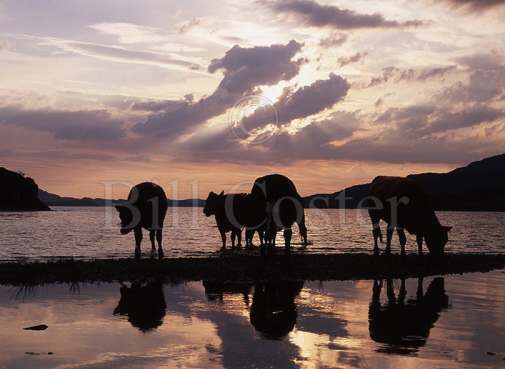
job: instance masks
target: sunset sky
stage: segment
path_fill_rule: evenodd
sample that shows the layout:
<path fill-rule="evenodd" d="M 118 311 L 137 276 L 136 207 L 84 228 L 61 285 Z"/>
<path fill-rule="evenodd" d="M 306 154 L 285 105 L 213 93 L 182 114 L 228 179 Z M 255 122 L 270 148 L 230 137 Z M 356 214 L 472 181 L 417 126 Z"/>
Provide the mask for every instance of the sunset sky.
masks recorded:
<path fill-rule="evenodd" d="M 153 180 L 160 183 L 170 198 L 205 197 L 210 190 L 226 192 L 235 187 L 246 193 L 256 177 L 279 172 L 292 178 L 302 195 L 334 192 L 350 185 L 370 182 L 378 174 L 403 175 L 428 171 L 444 172 L 505 151 L 505 0 L 408 0 L 360 1 L 261 0 L 183 1 L 141 0 L 109 1 L 87 0 L 0 0 L 0 165 L 34 178 L 41 189 L 64 196 L 83 197 L 106 197 L 111 187 L 113 198 L 125 197 L 130 184 Z"/>

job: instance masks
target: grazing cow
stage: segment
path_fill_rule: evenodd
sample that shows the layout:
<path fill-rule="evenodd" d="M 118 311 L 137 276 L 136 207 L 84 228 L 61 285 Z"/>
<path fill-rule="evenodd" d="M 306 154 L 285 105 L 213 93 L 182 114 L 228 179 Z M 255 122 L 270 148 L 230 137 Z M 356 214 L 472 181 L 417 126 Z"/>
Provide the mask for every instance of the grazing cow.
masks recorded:
<path fill-rule="evenodd" d="M 135 258 L 140 260 L 140 247 L 142 239 L 142 228 L 149 230 L 151 244 L 153 253 L 156 249 L 155 244 L 155 237 L 158 244 L 158 255 L 160 259 L 163 258 L 162 241 L 162 230 L 167 208 L 167 198 L 164 191 L 159 185 L 148 182 L 144 182 L 133 187 L 128 196 L 128 200 L 126 204 L 116 206 L 121 220 L 121 234 L 126 234 L 134 230 L 135 240 L 136 245 L 135 250 Z"/>
<path fill-rule="evenodd" d="M 235 238 L 238 238 L 237 246 L 241 247 L 241 241 L 242 229 L 246 227 L 246 246 L 252 241 L 252 236 L 255 230 L 261 231 L 261 216 L 255 208 L 251 206 L 251 200 L 250 195 L 244 194 L 229 194 L 225 195 L 223 190 L 219 195 L 213 192 L 209 193 L 203 212 L 207 216 L 215 215 L 216 223 L 222 239 L 222 249 L 226 249 L 226 233 L 231 231 L 232 250 L 235 248 Z"/>
<path fill-rule="evenodd" d="M 294 222 L 298 223 L 300 235 L 303 240 L 303 244 L 307 246 L 307 229 L 305 225 L 305 221 L 302 198 L 298 193 L 294 184 L 290 179 L 282 175 L 276 174 L 272 174 L 256 179 L 251 191 L 251 197 L 255 205 L 264 211 L 264 216 L 263 220 L 268 225 L 265 237 L 269 244 L 269 251 L 275 252 L 275 235 L 278 230 L 284 230 L 285 246 L 285 254 L 290 255 L 290 246 L 292 235 L 292 226 Z"/>
<path fill-rule="evenodd" d="M 401 255 L 405 254 L 406 237 L 404 232 L 405 228 L 409 233 L 417 236 L 419 255 L 423 254 L 422 246 L 424 238 L 427 247 L 431 254 L 437 256 L 443 255 L 445 246 L 448 240 L 448 232 L 453 227 L 446 227 L 441 225 L 429 203 L 427 196 L 418 182 L 408 178 L 379 176 L 372 181 L 369 192 L 369 214 L 373 226 L 374 246 L 374 255 L 379 255 L 378 238 L 382 240 L 382 236 L 379 224 L 381 218 L 387 223 L 387 237 L 386 254 L 391 254 L 391 241 L 393 232 L 396 227 L 401 246 Z"/>

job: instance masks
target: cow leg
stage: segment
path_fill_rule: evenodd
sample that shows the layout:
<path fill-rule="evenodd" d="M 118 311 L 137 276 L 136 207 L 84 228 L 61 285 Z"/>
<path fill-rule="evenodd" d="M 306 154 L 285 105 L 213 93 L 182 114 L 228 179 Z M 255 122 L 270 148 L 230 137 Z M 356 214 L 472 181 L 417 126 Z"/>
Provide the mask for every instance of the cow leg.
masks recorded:
<path fill-rule="evenodd" d="M 220 231 L 220 233 L 222 241 L 222 250 L 225 250 L 226 248 L 226 232 L 222 231 Z"/>
<path fill-rule="evenodd" d="M 231 249 L 234 250 L 235 250 L 235 240 L 237 235 L 236 230 L 232 230 L 231 233 L 231 241 L 232 245 Z"/>
<path fill-rule="evenodd" d="M 300 235 L 301 239 L 302 237 L 303 246 L 307 246 L 308 244 L 307 233 L 307 229 L 305 223 L 305 218 L 303 217 L 300 223 L 299 225 L 298 223 Z"/>
<path fill-rule="evenodd" d="M 418 252 L 421 257 L 423 255 L 423 251 L 422 247 L 423 243 L 423 236 L 421 235 L 417 235 L 416 240 L 417 240 L 418 248 Z"/>
<path fill-rule="evenodd" d="M 237 240 L 238 238 L 237 247 L 239 248 L 241 247 L 242 231 L 243 230 L 239 229 L 236 231 L 237 235 Z"/>
<path fill-rule="evenodd" d="M 158 255 L 159 259 L 163 259 L 164 255 L 162 247 L 162 229 L 158 229 L 160 230 L 156 230 L 156 238 L 158 245 Z"/>
<path fill-rule="evenodd" d="M 386 255 L 390 255 L 391 253 L 391 244 L 394 227 L 390 227 L 389 224 L 386 230 L 386 249 L 385 253 Z"/>
<path fill-rule="evenodd" d="M 152 251 L 154 251 L 156 250 L 155 241 L 155 237 L 156 231 L 154 230 L 150 230 L 149 232 L 149 236 L 152 248 Z"/>
<path fill-rule="evenodd" d="M 375 223 L 373 223 L 373 228 L 374 246 L 374 256 L 378 256 L 379 254 L 378 240 L 379 238 L 382 242 L 382 234 L 380 229 L 379 222 Z"/>
<path fill-rule="evenodd" d="M 141 246 L 142 238 L 143 238 L 142 229 L 141 227 L 138 227 L 134 229 L 135 243 L 136 244 L 135 251 L 135 259 L 140 259 L 141 253 L 140 244 Z"/>
<path fill-rule="evenodd" d="M 286 229 L 284 230 L 285 246 L 285 255 L 290 255 L 290 244 L 292 236 L 292 229 Z"/>
<path fill-rule="evenodd" d="M 401 247 L 401 255 L 404 256 L 405 256 L 406 252 L 405 254 L 406 236 L 404 230 L 401 228 L 397 228 L 397 232 L 399 239 Z"/>

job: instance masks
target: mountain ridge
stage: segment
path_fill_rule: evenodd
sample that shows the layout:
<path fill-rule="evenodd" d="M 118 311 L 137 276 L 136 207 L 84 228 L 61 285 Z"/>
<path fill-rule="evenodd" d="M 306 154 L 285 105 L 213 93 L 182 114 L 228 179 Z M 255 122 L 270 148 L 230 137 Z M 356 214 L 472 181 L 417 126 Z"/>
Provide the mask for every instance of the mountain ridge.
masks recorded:
<path fill-rule="evenodd" d="M 505 153 L 473 162 L 464 167 L 457 168 L 447 173 L 429 173 L 411 174 L 406 177 L 417 180 L 426 192 L 434 210 L 469 211 L 505 211 Z M 356 208 L 365 206 L 364 200 L 368 195 L 370 183 L 351 186 L 331 194 L 318 194 L 304 197 L 304 203 L 306 207 L 314 206 L 318 208 Z"/>
<path fill-rule="evenodd" d="M 473 162 L 464 167 L 457 168 L 446 173 L 429 173 L 411 174 L 407 176 L 418 181 L 426 191 L 434 210 L 488 211 L 505 211 L 505 153 Z M 303 198 L 305 207 L 326 208 L 356 208 L 365 206 L 364 200 L 368 195 L 370 183 L 354 185 L 330 194 L 314 194 Z M 126 202 L 125 199 L 106 200 L 101 198 L 93 198 L 85 197 L 81 198 L 63 197 L 38 189 L 38 199 L 47 206 L 110 206 Z M 194 206 L 205 206 L 205 200 L 199 199 L 187 199 L 183 200 L 168 200 L 169 206 L 189 207 Z"/>

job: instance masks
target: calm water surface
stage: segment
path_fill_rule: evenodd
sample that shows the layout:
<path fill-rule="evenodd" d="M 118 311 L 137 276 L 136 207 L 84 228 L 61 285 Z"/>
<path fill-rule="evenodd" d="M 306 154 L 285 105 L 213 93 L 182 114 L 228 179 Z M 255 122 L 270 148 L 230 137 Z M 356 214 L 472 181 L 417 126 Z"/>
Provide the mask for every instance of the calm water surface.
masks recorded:
<path fill-rule="evenodd" d="M 382 281 L 382 291 L 379 282 L 369 281 L 292 282 L 261 284 L 214 284 L 195 282 L 174 286 L 155 284 L 140 286 L 113 284 L 89 285 L 51 285 L 34 288 L 17 288 L 0 285 L 0 368 L 300 368 L 504 368 L 505 353 L 505 272 L 496 272 L 425 278 L 421 285 L 418 279 L 408 279 L 403 286 L 400 280 Z M 39 331 L 22 329 L 43 323 L 49 328 Z M 139 297 L 149 304 L 133 303 L 132 296 Z"/>
<path fill-rule="evenodd" d="M 91 207 L 54 207 L 55 211 L 49 212 L 0 212 L 0 260 L 41 260 L 50 258 L 69 257 L 88 259 L 95 258 L 121 258 L 133 256 L 134 243 L 133 234 L 119 235 L 118 215 L 114 208 Z M 306 210 L 307 223 L 311 245 L 305 249 L 301 249 L 298 237 L 294 235 L 295 251 L 307 253 L 337 253 L 354 252 L 371 253 L 373 246 L 370 223 L 366 210 Z M 169 257 L 188 257 L 217 256 L 221 243 L 214 219 L 205 217 L 202 212 L 202 208 L 169 208 L 164 230 L 164 243 L 165 255 Z M 439 212 L 438 216 L 442 223 L 454 227 L 450 235 L 450 240 L 446 248 L 447 252 L 477 252 L 494 253 L 505 252 L 505 213 L 481 212 Z M 407 251 L 416 252 L 415 239 L 409 236 Z M 150 248 L 147 233 L 144 232 L 143 252 L 148 252 Z M 393 247 L 400 248 L 395 237 Z M 278 241 L 282 245 L 282 236 L 279 232 Z"/>
<path fill-rule="evenodd" d="M 204 281 L 175 285 L 118 283 L 108 284 L 49 285 L 38 287 L 0 286 L 0 368 L 295 368 L 505 368 L 505 272 L 497 272 L 433 277 L 422 280 L 295 282 L 259 284 L 214 284 Z M 0 260 L 44 260 L 63 257 L 86 259 L 133 257 L 133 235 L 120 236 L 117 214 L 113 208 L 56 208 L 51 212 L 17 213 L 0 213 Z M 307 211 L 310 245 L 305 250 L 295 243 L 295 253 L 318 253 L 371 252 L 373 242 L 367 213 L 355 210 Z M 220 240 L 213 218 L 203 216 L 201 208 L 170 209 L 164 231 L 165 254 L 169 257 L 219 256 Z M 505 213 L 439 212 L 442 224 L 454 226 L 447 248 L 447 252 L 505 252 Z M 22 328 L 46 324 L 46 330 L 26 330 Z M 416 252 L 414 239 L 409 237 L 410 252 Z M 144 252 L 150 249 L 145 241 Z"/>

